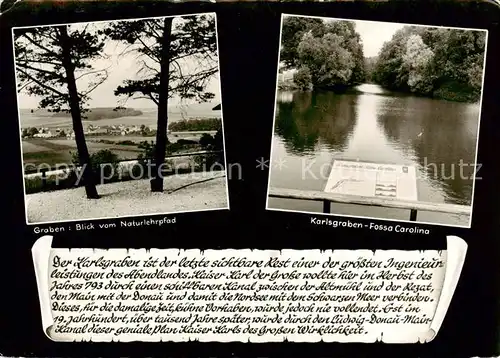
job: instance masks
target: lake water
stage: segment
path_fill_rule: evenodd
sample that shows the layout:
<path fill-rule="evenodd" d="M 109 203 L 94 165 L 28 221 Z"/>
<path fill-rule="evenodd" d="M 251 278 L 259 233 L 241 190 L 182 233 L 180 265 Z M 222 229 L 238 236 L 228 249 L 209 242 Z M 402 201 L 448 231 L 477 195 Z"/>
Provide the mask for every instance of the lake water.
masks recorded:
<path fill-rule="evenodd" d="M 278 92 L 273 147 L 270 186 L 275 187 L 323 191 L 334 160 L 348 160 L 391 164 L 414 165 L 417 170 L 418 201 L 471 205 L 480 107 L 476 104 L 460 103 L 414 96 L 386 91 L 377 85 L 363 84 L 344 94 L 336 94 L 332 92 Z M 332 203 L 332 213 L 346 215 L 408 220 L 410 214 L 408 210 L 391 209 Z M 316 212 L 322 212 L 322 203 L 314 202 L 269 198 L 269 208 Z M 419 212 L 416 221 L 469 226 L 469 216 Z"/>

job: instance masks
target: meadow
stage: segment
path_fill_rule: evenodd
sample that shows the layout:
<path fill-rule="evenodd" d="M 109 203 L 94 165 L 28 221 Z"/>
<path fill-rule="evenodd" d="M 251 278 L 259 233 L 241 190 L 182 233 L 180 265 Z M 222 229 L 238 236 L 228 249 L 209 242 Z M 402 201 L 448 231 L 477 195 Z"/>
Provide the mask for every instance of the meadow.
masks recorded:
<path fill-rule="evenodd" d="M 73 139 L 57 138 L 52 139 L 38 138 L 30 138 L 22 141 L 23 159 L 25 167 L 30 167 L 42 165 L 54 167 L 61 164 L 72 164 L 72 153 L 77 151 L 76 147 L 76 143 Z M 154 136 L 147 137 L 136 135 L 128 136 L 88 136 L 86 141 L 90 155 L 101 150 L 108 149 L 118 156 L 119 160 L 135 160 L 143 150 L 138 147 L 139 143 L 146 141 L 150 142 L 155 140 Z M 192 141 L 197 142 L 202 134 L 194 134 L 184 133 L 182 134 L 170 134 L 169 139 L 170 143 L 175 143 L 180 140 Z"/>

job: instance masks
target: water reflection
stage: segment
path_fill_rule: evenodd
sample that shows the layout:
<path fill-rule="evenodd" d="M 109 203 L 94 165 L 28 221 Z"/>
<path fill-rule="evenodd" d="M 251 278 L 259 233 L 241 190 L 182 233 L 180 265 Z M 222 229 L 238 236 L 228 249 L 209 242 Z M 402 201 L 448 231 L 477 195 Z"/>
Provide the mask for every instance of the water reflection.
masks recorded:
<path fill-rule="evenodd" d="M 329 92 L 314 93 L 310 92 L 283 93 L 278 98 L 286 101 L 279 101 L 277 105 L 276 134 L 284 139 L 287 150 L 294 155 L 307 155 L 313 153 L 321 147 L 325 147 L 333 151 L 341 151 L 345 149 L 347 141 L 356 121 L 356 107 L 357 96 L 351 95 L 339 95 Z"/>
<path fill-rule="evenodd" d="M 419 200 L 440 203 L 444 202 L 471 205 L 479 110 L 478 104 L 458 103 L 394 93 L 384 90 L 378 86 L 364 84 L 345 94 L 337 94 L 330 92 L 279 92 L 277 98 L 275 135 L 273 145 L 273 160 L 285 160 L 288 166 L 271 172 L 271 186 L 322 190 L 329 173 L 329 166 L 334 159 L 355 160 L 414 165 L 419 169 L 418 189 Z M 308 166 L 309 177 L 304 177 L 305 160 L 314 163 Z"/>
<path fill-rule="evenodd" d="M 479 114 L 477 106 L 468 104 L 434 100 L 425 98 L 413 97 L 395 99 L 387 98 L 380 100 L 378 119 L 386 135 L 401 152 L 410 153 L 422 176 L 435 188 L 445 192 L 442 198 L 445 202 L 467 205 L 471 203 L 476 148 L 477 124 Z"/>

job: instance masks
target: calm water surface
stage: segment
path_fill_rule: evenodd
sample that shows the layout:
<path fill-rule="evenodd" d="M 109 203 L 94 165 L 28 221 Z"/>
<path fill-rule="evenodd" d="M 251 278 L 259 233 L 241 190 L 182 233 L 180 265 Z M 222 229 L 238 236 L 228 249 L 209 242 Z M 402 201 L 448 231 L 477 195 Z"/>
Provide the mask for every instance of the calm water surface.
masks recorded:
<path fill-rule="evenodd" d="M 414 165 L 418 174 L 417 185 L 419 201 L 471 205 L 479 113 L 479 105 L 446 101 L 389 92 L 376 85 L 362 84 L 346 95 L 330 92 L 278 92 L 271 176 L 271 186 L 308 190 L 323 190 L 327 180 L 334 160 L 355 160 L 380 163 Z M 408 220 L 410 211 L 339 204 L 332 204 L 332 213 L 345 215 L 364 216 Z M 282 209 L 321 212 L 322 203 L 281 199 L 269 199 L 269 207 Z M 420 212 L 416 221 L 468 226 L 470 217 L 454 215 Z"/>

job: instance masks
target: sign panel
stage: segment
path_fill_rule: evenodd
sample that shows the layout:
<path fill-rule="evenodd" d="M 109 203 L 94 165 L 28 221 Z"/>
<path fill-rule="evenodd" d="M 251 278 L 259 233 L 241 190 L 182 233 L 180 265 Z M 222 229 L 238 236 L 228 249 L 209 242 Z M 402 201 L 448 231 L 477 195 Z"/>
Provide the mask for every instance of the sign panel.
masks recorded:
<path fill-rule="evenodd" d="M 349 161 L 335 160 L 326 185 L 324 191 L 332 193 L 357 196 L 364 196 L 382 198 L 405 200 L 418 200 L 416 176 L 416 170 L 414 166 L 372 163 L 366 162 Z"/>

